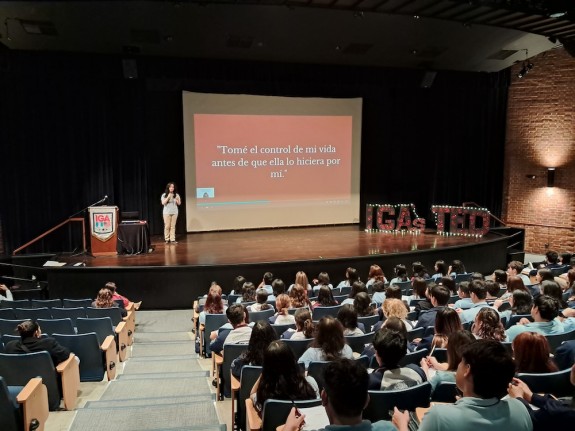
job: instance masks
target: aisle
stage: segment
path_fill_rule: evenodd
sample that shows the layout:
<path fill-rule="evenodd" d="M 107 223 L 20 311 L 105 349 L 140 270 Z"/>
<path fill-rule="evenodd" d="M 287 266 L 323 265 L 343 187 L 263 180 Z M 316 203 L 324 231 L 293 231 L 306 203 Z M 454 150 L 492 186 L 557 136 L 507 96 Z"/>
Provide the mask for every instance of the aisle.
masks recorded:
<path fill-rule="evenodd" d="M 114 431 L 143 430 L 176 430 L 181 429 L 203 431 L 225 431 L 226 426 L 219 424 L 214 404 L 215 398 L 210 389 L 207 377 L 208 373 L 200 368 L 191 337 L 187 330 L 190 326 L 191 310 L 178 310 L 174 311 L 140 311 L 137 315 L 138 324 L 131 357 L 125 364 L 123 373 L 108 385 L 99 401 L 87 401 L 84 408 L 78 410 L 70 431 L 99 430 Z"/>

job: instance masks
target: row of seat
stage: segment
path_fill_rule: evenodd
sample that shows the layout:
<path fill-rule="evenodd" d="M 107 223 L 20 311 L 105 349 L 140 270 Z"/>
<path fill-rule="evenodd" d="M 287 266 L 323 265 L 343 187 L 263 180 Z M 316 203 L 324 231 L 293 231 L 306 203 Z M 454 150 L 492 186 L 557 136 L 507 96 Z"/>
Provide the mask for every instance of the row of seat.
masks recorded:
<path fill-rule="evenodd" d="M 43 299 L 45 300 L 37 299 L 23 299 L 8 301 L 4 301 L 0 302 L 0 308 L 50 308 L 57 307 L 62 308 L 89 307 L 93 304 L 93 299 L 87 298 L 80 299 Z"/>

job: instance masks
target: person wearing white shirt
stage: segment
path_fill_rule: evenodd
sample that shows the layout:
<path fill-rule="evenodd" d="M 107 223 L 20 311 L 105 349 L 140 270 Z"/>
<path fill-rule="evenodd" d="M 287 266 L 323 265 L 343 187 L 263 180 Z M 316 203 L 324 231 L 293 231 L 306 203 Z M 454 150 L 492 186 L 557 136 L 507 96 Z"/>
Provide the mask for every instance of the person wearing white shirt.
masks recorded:
<path fill-rule="evenodd" d="M 5 285 L 4 284 L 0 284 L 0 302 L 3 301 L 13 301 L 13 297 L 12 293 L 9 288 Z"/>

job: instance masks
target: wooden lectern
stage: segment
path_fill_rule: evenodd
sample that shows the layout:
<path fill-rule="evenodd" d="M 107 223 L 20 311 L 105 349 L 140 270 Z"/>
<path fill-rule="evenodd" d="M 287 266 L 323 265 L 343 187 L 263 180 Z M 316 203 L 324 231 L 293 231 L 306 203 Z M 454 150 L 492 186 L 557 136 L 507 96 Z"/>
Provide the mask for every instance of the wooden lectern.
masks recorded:
<path fill-rule="evenodd" d="M 95 206 L 89 207 L 91 254 L 94 256 L 106 256 L 117 255 L 118 206 Z"/>

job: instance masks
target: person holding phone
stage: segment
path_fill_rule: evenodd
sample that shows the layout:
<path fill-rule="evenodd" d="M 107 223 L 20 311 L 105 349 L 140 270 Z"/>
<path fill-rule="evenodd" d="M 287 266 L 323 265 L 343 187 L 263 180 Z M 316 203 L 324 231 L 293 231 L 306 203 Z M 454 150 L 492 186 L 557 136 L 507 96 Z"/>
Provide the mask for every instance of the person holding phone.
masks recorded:
<path fill-rule="evenodd" d="M 166 244 L 171 243 L 177 244 L 175 237 L 175 231 L 178 214 L 178 206 L 181 205 L 181 198 L 177 191 L 176 186 L 174 182 L 170 182 L 166 186 L 165 192 L 161 195 L 161 202 L 163 206 L 164 232 L 164 236 Z"/>

